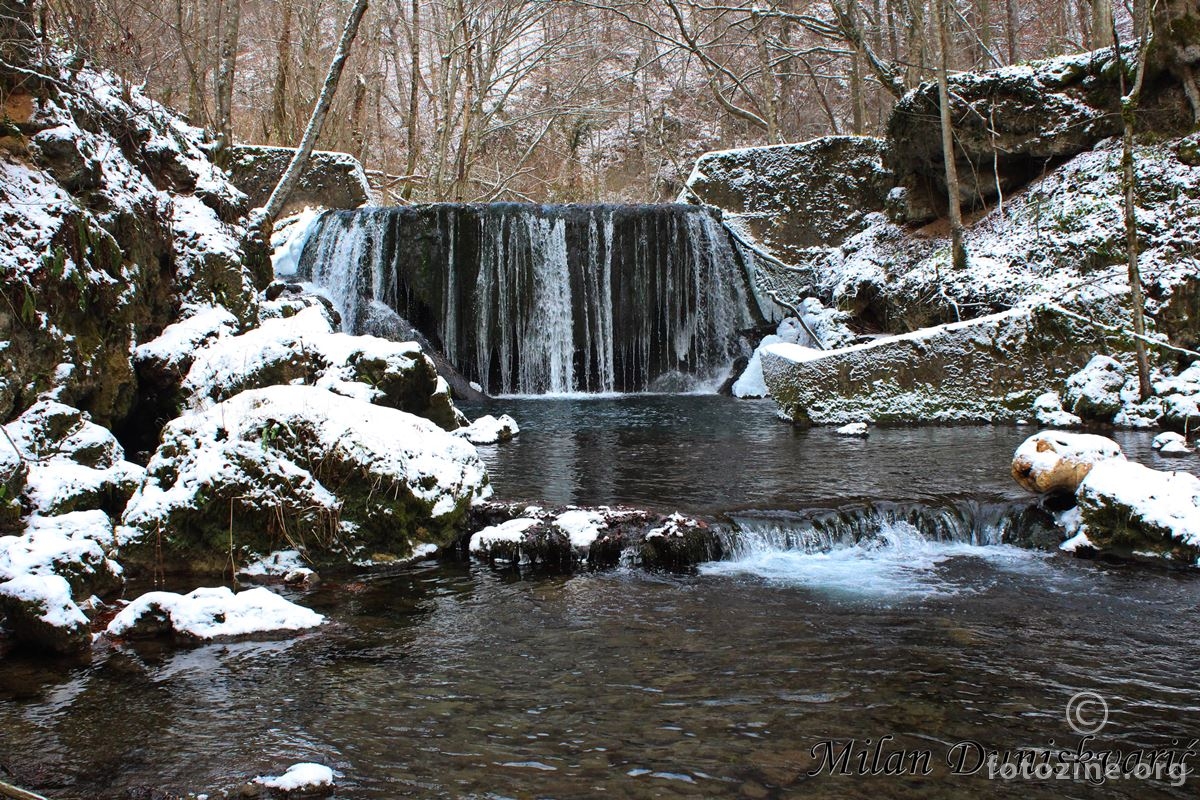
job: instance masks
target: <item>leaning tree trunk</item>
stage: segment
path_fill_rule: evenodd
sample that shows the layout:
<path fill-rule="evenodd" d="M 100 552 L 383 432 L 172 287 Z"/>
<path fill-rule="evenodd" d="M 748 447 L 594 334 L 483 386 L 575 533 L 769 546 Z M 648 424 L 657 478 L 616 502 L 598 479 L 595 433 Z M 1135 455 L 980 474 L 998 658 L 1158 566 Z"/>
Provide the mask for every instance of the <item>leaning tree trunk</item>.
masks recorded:
<path fill-rule="evenodd" d="M 946 5 L 949 0 L 936 0 L 938 16 L 937 20 L 940 54 L 937 82 L 938 86 L 942 144 L 947 193 L 948 211 L 952 243 L 952 265 L 958 271 L 967 267 L 967 255 L 964 243 L 964 233 L 961 210 L 960 189 L 955 160 L 948 82 L 950 51 L 949 23 Z"/>
<path fill-rule="evenodd" d="M 299 146 L 263 209 L 259 213 L 258 225 L 265 243 L 269 242 L 272 227 L 275 220 L 300 178 L 323 127 L 324 122 L 337 90 L 343 69 L 369 0 L 356 0 L 346 22 L 335 54 L 329 66 L 326 78 Z"/>

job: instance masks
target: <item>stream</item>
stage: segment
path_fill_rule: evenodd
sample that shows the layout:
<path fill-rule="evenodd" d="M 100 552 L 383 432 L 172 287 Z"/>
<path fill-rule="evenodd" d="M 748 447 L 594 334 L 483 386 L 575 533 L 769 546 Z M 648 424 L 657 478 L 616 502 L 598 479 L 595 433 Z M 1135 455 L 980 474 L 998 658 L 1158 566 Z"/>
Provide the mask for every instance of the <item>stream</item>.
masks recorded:
<path fill-rule="evenodd" d="M 1027 500 L 1007 475 L 1012 453 L 1033 427 L 878 428 L 868 440 L 846 439 L 826 430 L 799 431 L 774 420 L 773 404 L 704 395 L 552 399 L 506 398 L 486 410 L 516 416 L 523 433 L 512 443 L 482 448 L 499 498 L 555 503 L 626 504 L 730 517 L 740 525 L 732 557 L 681 576 L 626 569 L 564 577 L 527 576 L 436 560 L 285 593 L 330 618 L 330 624 L 298 638 L 175 649 L 162 644 L 102 645 L 86 660 L 0 658 L 0 773 L 56 799 L 160 797 L 231 791 L 254 775 L 277 775 L 295 761 L 319 761 L 339 771 L 336 798 L 709 798 L 1195 797 L 1196 776 L 1177 787 L 1169 777 L 1109 779 L 1100 785 L 1052 779 L 988 779 L 988 768 L 954 770 L 956 757 L 976 752 L 1078 753 L 1172 751 L 1179 759 L 1200 735 L 1200 581 L 1191 573 L 1098 563 L 1014 545 L 984 510 Z M 810 536 L 813 516 L 878 504 L 952 509 L 967 524 L 934 529 L 912 515 L 875 515 L 868 537 Z M 1108 705 L 1108 723 L 1090 740 L 1068 726 L 1066 705 L 1078 691 L 1097 692 Z M 893 754 L 915 767 L 902 775 L 832 774 L 823 754 L 848 747 L 849 772 L 873 772 Z M 1150 450 L 1150 433 L 1116 433 L 1128 456 L 1162 469 L 1168 463 Z M 1198 470 L 1191 456 L 1168 467 Z M 1200 753 L 1185 762 L 1200 771 Z"/>

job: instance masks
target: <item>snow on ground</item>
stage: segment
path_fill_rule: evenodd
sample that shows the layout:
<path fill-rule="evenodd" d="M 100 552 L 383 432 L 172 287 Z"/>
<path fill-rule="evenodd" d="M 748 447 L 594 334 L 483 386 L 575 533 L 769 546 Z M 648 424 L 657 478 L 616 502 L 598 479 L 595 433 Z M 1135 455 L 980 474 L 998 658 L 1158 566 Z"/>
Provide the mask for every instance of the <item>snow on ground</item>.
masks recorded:
<path fill-rule="evenodd" d="M 491 415 L 485 415 L 478 418 L 468 426 L 454 431 L 454 435 L 461 437 L 477 445 L 493 444 L 510 440 L 519 434 L 520 430 L 516 421 L 510 415 L 504 414 L 497 418 Z"/>
<path fill-rule="evenodd" d="M 222 306 L 207 306 L 185 305 L 181 310 L 181 320 L 166 327 L 158 337 L 137 347 L 134 358 L 139 361 L 152 360 L 168 368 L 183 371 L 191 363 L 196 353 L 216 340 L 236 333 L 238 325 L 236 317 Z"/>
<path fill-rule="evenodd" d="M 169 632 L 200 640 L 243 636 L 274 631 L 297 631 L 317 627 L 325 621 L 322 615 L 291 602 L 264 587 L 253 588 L 236 594 L 227 587 L 197 588 L 187 595 L 158 591 L 146 593 L 127 605 L 108 625 L 106 632 L 115 637 L 130 635 L 155 635 L 161 632 Z"/>
<path fill-rule="evenodd" d="M 301 790 L 311 790 L 334 785 L 334 771 L 326 766 L 314 763 L 297 763 L 288 768 L 284 775 L 280 776 L 256 777 L 253 782 L 269 788 L 284 792 L 291 792 Z"/>

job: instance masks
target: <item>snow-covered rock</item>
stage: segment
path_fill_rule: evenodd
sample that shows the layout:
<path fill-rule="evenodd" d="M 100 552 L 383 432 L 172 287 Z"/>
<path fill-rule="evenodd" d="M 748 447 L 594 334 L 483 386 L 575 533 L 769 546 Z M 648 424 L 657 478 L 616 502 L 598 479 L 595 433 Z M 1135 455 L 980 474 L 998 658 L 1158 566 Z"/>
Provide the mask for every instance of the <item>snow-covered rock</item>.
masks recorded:
<path fill-rule="evenodd" d="M 721 544 L 713 529 L 705 522 L 676 513 L 668 516 L 654 515 L 640 510 L 604 506 L 583 508 L 573 506 L 556 509 L 490 502 L 479 507 L 479 519 L 491 522 L 470 536 L 468 550 L 474 558 L 505 568 L 520 567 L 552 572 L 568 572 L 578 569 L 602 569 L 633 562 L 647 569 L 686 569 L 720 554 Z"/>
<path fill-rule="evenodd" d="M 3 427 L 27 465 L 21 494 L 25 502 L 36 514 L 55 515 L 78 511 L 103 509 L 117 514 L 144 478 L 144 469 L 124 460 L 124 450 L 110 431 L 91 422 L 87 414 L 77 409 L 52 400 L 41 400 L 30 407 L 15 420 Z"/>
<path fill-rule="evenodd" d="M 371 336 L 354 336 L 334 331 L 335 323 L 325 306 L 314 303 L 291 315 L 265 319 L 259 326 L 237 336 L 220 337 L 195 354 L 182 386 L 190 407 L 201 408 L 226 399 L 244 390 L 284 384 L 317 386 L 337 393 L 424 416 L 451 430 L 459 426 L 461 418 L 451 401 L 448 386 L 439 377 L 433 364 L 414 342 L 397 343 Z"/>
<path fill-rule="evenodd" d="M 782 320 L 777 327 L 776 333 L 765 337 L 761 340 L 738 379 L 731 387 L 732 396 L 740 398 L 760 398 L 769 396 L 769 390 L 764 380 L 761 361 L 764 350 L 770 346 L 781 343 L 812 345 L 811 340 L 798 320 L 792 316 Z M 816 307 L 823 309 L 815 298 L 809 298 L 814 302 Z"/>
<path fill-rule="evenodd" d="M 1171 556 L 1194 564 L 1200 556 L 1200 479 L 1190 473 L 1157 471 L 1136 463 L 1115 459 L 1097 463 L 1079 486 L 1077 497 L 1084 532 L 1096 548 L 1126 555 L 1149 553 Z"/>
<path fill-rule="evenodd" d="M 1095 465 L 1108 460 L 1125 460 L 1119 445 L 1110 439 L 1098 435 L 1071 433 L 1056 431 L 1041 431 L 1025 440 L 1016 450 L 1012 466 L 1012 477 L 1024 488 L 1034 493 L 1074 492 Z"/>
<path fill-rule="evenodd" d="M 88 619 L 72 598 L 71 587 L 63 577 L 51 574 L 23 574 L 0 583 L 0 608 L 18 640 L 29 646 L 61 653 L 68 653 L 85 649 L 91 642 Z"/>
<path fill-rule="evenodd" d="M 22 535 L 0 537 L 0 581 L 24 575 L 57 575 L 67 580 L 75 598 L 85 598 L 94 595 L 105 595 L 123 585 L 122 568 L 109 555 L 115 544 L 113 524 L 103 511 L 73 511 L 63 515 L 46 517 L 36 516 L 28 520 L 26 530 Z"/>
<path fill-rule="evenodd" d="M 302 547 L 313 561 L 361 560 L 377 553 L 408 557 L 417 543 L 448 544 L 471 502 L 490 496 L 486 473 L 473 446 L 422 418 L 308 386 L 276 386 L 246 391 L 205 410 L 188 413 L 166 425 L 160 447 L 148 465 L 149 478 L 130 501 L 123 518 L 123 557 L 149 564 L 163 557 L 178 567 L 220 571 L 232 551 L 240 558 L 270 552 L 285 543 Z"/>
<path fill-rule="evenodd" d="M 870 419 L 880 422 L 980 422 L 1012 421 L 1024 416 L 1034 399 L 1065 378 L 1090 355 L 1079 340 L 1094 333 L 1089 327 L 1048 308 L 1020 308 L 966 322 L 949 324 L 830 351 L 819 351 L 788 344 L 771 345 L 763 350 L 762 363 L 767 386 L 785 414 L 797 423 L 840 424 Z"/>
<path fill-rule="evenodd" d="M 466 427 L 455 430 L 454 434 L 477 445 L 486 445 L 509 441 L 519 434 L 520 430 L 516 421 L 510 415 L 502 414 L 499 418 L 489 415 L 479 417 Z"/>
<path fill-rule="evenodd" d="M 282 776 L 276 776 L 256 777 L 253 782 L 269 789 L 273 789 L 283 793 L 300 792 L 310 792 L 315 790 L 326 789 L 333 786 L 335 776 L 332 769 L 323 765 L 308 762 L 291 765 Z"/>
<path fill-rule="evenodd" d="M 1152 448 L 1158 451 L 1161 455 L 1172 456 L 1186 455 L 1192 452 L 1191 448 L 1188 444 L 1187 439 L 1182 435 L 1172 431 L 1168 431 L 1160 434 L 1155 437 L 1152 443 Z"/>
<path fill-rule="evenodd" d="M 1114 416 L 1122 407 L 1121 391 L 1128 378 L 1124 365 L 1109 356 L 1098 355 L 1090 360 L 1085 367 L 1067 379 L 1064 406 L 1080 418 L 1098 422 L 1111 422 Z"/>
<path fill-rule="evenodd" d="M 187 640 L 201 641 L 249 636 L 257 634 L 304 630 L 316 627 L 324 622 L 324 616 L 293 603 L 264 587 L 259 587 L 236 593 L 227 587 L 197 588 L 186 595 L 160 591 L 145 593 L 130 603 L 113 618 L 105 631 L 109 636 L 124 638 L 145 638 L 170 635 Z"/>
<path fill-rule="evenodd" d="M 1063 428 L 1077 427 L 1082 425 L 1082 420 L 1076 415 L 1064 410 L 1059 394 L 1055 392 L 1047 392 L 1035 398 L 1032 408 L 1036 420 L 1042 427 Z"/>
<path fill-rule="evenodd" d="M 864 422 L 854 422 L 842 426 L 836 429 L 836 434 L 846 437 L 851 437 L 866 438 L 869 436 L 868 423 Z"/>
<path fill-rule="evenodd" d="M 313 579 L 315 572 L 307 566 L 301 553 L 293 548 L 270 553 L 245 565 L 237 573 L 238 579 L 259 580 L 281 579 L 286 583 L 304 583 Z"/>

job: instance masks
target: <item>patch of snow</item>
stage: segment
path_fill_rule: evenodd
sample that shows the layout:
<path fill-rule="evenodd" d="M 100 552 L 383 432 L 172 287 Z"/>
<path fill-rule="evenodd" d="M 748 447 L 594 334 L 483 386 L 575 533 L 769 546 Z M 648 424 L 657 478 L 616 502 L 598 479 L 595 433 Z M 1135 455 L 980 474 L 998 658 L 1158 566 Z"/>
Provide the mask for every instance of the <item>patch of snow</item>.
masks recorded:
<path fill-rule="evenodd" d="M 481 445 L 491 444 L 510 440 L 520 433 L 519 426 L 511 416 L 504 414 L 497 418 L 491 415 L 485 415 L 478 418 L 468 426 L 454 431 L 454 435 L 464 438 L 474 444 Z"/>
<path fill-rule="evenodd" d="M 285 630 L 295 631 L 313 628 L 325 622 L 322 615 L 291 602 L 263 586 L 236 593 L 227 587 L 197 588 L 187 595 L 158 591 L 146 593 L 130 603 L 111 621 L 106 630 L 110 636 L 120 637 L 136 628 L 145 616 L 156 617 L 165 616 L 173 632 L 203 640 Z"/>
<path fill-rule="evenodd" d="M 601 534 L 602 530 L 608 527 L 603 513 L 596 511 L 579 509 L 566 511 L 558 515 L 554 520 L 553 524 L 568 535 L 573 547 L 584 550 L 590 547 Z"/>
<path fill-rule="evenodd" d="M 333 786 L 335 776 L 333 770 L 326 766 L 314 763 L 304 763 L 293 764 L 282 776 L 255 777 L 253 782 L 269 788 L 284 792 L 291 792 L 301 790 L 309 790 Z"/>
<path fill-rule="evenodd" d="M 475 533 L 470 537 L 469 548 L 470 552 L 475 553 L 485 552 L 498 543 L 519 543 L 523 540 L 525 531 L 539 524 L 539 520 L 535 519 L 522 517 L 508 520 L 500 524 L 486 527 Z"/>
<path fill-rule="evenodd" d="M 1160 451 L 1170 445 L 1176 445 L 1182 447 L 1186 452 L 1187 448 L 1187 439 L 1182 435 L 1175 432 L 1163 432 L 1154 437 L 1152 444 L 1152 449 Z"/>
<path fill-rule="evenodd" d="M 864 422 L 857 422 L 847 424 L 836 429 L 835 433 L 841 436 L 865 438 L 869 436 L 868 423 Z"/>

